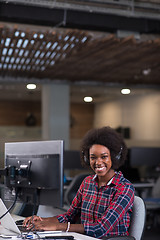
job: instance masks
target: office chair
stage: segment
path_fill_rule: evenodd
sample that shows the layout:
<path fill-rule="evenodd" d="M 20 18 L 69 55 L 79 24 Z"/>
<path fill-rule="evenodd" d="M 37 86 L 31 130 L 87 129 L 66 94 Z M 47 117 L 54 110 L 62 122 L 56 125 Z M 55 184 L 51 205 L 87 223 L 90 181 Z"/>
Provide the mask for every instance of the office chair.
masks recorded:
<path fill-rule="evenodd" d="M 68 205 L 69 205 L 73 202 L 72 201 L 76 194 L 81 184 L 85 177 L 86 177 L 90 174 L 88 173 L 82 173 L 84 174 L 79 174 L 74 177 L 72 181 L 67 188 L 64 195 L 64 202 Z"/>
<path fill-rule="evenodd" d="M 151 196 L 149 196 L 143 199 L 145 203 L 147 212 L 147 228 L 156 227 L 159 225 L 160 221 L 160 178 L 159 176 L 155 183 L 154 187 L 152 189 Z"/>
<path fill-rule="evenodd" d="M 106 240 L 141 240 L 142 238 L 143 233 L 145 225 L 146 214 L 146 210 L 144 202 L 141 197 L 135 196 L 133 207 L 133 211 L 130 224 L 129 231 L 129 236 L 122 236 L 108 237 L 104 237 L 101 239 Z"/>

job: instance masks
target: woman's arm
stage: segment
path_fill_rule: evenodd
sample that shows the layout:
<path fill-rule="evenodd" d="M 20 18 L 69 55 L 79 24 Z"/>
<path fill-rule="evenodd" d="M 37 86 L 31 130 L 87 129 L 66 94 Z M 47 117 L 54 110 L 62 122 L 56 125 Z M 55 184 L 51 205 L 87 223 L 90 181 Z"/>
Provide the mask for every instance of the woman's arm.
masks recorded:
<path fill-rule="evenodd" d="M 57 218 L 58 217 L 41 218 L 37 216 L 34 216 L 34 218 L 30 217 L 26 218 L 24 222 L 24 226 L 26 226 L 28 230 L 34 228 L 34 230 L 55 231 L 69 231 L 73 232 L 84 233 L 84 228 L 83 224 L 72 224 L 65 222 L 67 223 L 60 223 Z"/>
<path fill-rule="evenodd" d="M 83 235 L 84 231 L 84 227 L 83 224 L 69 224 L 68 226 L 68 223 L 61 223 L 50 220 L 48 221 L 42 221 L 44 220 L 37 222 L 35 226 L 35 230 L 53 231 L 62 231 L 75 232 L 82 233 Z M 69 225 L 69 229 L 68 227 Z"/>

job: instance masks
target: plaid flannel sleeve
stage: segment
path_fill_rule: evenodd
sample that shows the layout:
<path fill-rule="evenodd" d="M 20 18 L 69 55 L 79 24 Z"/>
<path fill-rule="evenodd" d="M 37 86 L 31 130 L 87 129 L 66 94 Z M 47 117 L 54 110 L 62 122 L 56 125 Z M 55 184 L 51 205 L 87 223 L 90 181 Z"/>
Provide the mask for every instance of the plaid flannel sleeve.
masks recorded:
<path fill-rule="evenodd" d="M 83 189 L 84 185 L 83 187 L 83 181 L 74 199 L 73 200 L 71 205 L 69 209 L 66 213 L 58 215 L 57 218 L 61 223 L 68 222 L 74 223 L 78 220 L 76 219 L 79 218 L 81 210 L 81 205 L 82 193 Z"/>

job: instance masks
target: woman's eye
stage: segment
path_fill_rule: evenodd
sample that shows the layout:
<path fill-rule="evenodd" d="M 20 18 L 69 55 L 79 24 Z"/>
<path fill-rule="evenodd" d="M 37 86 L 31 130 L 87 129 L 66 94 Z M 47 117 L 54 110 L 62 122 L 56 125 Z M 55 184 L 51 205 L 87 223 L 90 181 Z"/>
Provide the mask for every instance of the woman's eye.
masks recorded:
<path fill-rule="evenodd" d="M 107 156 L 103 156 L 102 159 L 107 159 L 109 157 Z"/>

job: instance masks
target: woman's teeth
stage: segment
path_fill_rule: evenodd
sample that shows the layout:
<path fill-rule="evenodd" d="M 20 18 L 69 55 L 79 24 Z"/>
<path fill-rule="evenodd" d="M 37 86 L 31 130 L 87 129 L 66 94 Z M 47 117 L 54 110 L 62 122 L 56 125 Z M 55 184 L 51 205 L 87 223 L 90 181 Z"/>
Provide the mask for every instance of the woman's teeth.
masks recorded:
<path fill-rule="evenodd" d="M 96 167 L 96 170 L 101 171 L 106 167 Z"/>

